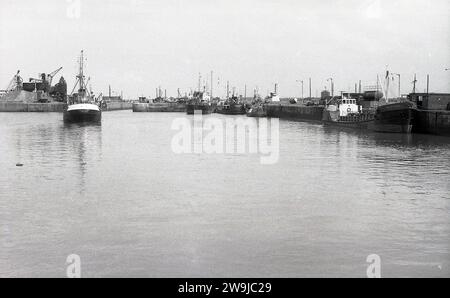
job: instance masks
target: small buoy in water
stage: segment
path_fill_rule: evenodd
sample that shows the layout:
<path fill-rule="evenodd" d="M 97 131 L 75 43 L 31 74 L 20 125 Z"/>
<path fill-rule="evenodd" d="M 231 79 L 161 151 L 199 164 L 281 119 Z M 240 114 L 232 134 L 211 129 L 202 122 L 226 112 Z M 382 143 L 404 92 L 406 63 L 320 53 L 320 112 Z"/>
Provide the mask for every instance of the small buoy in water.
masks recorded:
<path fill-rule="evenodd" d="M 21 163 L 17 163 L 16 166 L 18 167 L 22 167 L 24 165 Z"/>

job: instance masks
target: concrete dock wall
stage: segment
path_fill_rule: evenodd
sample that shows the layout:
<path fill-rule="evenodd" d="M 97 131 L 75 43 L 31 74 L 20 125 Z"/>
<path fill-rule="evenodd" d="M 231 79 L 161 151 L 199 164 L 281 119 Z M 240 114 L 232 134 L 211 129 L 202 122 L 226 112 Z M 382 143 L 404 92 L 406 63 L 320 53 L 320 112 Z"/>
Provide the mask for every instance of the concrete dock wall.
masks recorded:
<path fill-rule="evenodd" d="M 103 111 L 107 111 L 124 110 L 131 110 L 133 104 L 129 102 L 107 102 L 106 104 L 106 108 L 102 108 Z"/>
<path fill-rule="evenodd" d="M 450 136 L 450 111 L 442 110 L 420 110 L 416 112 L 415 122 L 413 126 L 413 131 L 419 133 L 434 134 L 439 135 Z"/>
<path fill-rule="evenodd" d="M 186 112 L 186 104 L 180 103 L 134 103 L 133 106 L 133 112 Z"/>
<path fill-rule="evenodd" d="M 67 104 L 58 102 L 48 103 L 33 103 L 13 101 L 0 101 L 0 112 L 63 112 Z"/>
<path fill-rule="evenodd" d="M 321 121 L 324 107 L 316 106 L 306 106 L 298 104 L 273 103 L 272 103 L 270 103 L 265 105 L 266 110 L 269 117 L 273 117 L 298 120 L 306 120 Z"/>
<path fill-rule="evenodd" d="M 0 101 L 0 112 L 63 112 L 66 107 L 65 103 L 56 102 L 48 103 L 22 102 L 20 101 Z M 104 111 L 127 110 L 132 110 L 132 103 L 126 102 L 108 102 L 105 108 L 101 109 Z"/>

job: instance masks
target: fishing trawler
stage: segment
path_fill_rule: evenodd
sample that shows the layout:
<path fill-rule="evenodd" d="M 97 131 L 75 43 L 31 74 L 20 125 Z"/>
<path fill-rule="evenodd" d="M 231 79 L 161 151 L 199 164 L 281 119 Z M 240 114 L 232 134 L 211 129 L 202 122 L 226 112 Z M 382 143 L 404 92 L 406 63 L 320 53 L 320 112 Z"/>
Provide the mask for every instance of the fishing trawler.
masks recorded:
<path fill-rule="evenodd" d="M 267 112 L 265 109 L 264 105 L 261 103 L 257 104 L 255 104 L 250 107 L 247 111 L 246 113 L 247 117 L 267 117 Z"/>
<path fill-rule="evenodd" d="M 264 105 L 264 102 L 255 89 L 255 92 L 253 100 L 250 106 L 247 110 L 246 113 L 247 117 L 267 117 L 267 112 Z"/>
<path fill-rule="evenodd" d="M 233 94 L 233 96 L 219 103 L 216 110 L 216 113 L 230 115 L 242 115 L 246 114 L 245 105 L 242 100 L 237 97 L 237 96 Z"/>
<path fill-rule="evenodd" d="M 210 114 L 215 110 L 215 106 L 211 100 L 211 98 L 209 94 L 205 91 L 195 91 L 192 96 L 191 99 L 190 97 L 186 106 L 186 110 L 187 114 L 191 115 L 195 113 L 195 111 L 201 111 L 202 114 Z"/>
<path fill-rule="evenodd" d="M 278 91 L 278 84 L 275 84 L 275 87 L 274 92 L 270 92 L 268 96 L 267 95 L 264 101 L 258 93 L 256 89 L 255 90 L 254 97 L 251 106 L 247 109 L 246 114 L 249 117 L 265 117 L 269 116 L 268 112 L 267 111 L 267 106 L 271 105 L 272 107 L 276 105 L 276 109 L 281 108 L 280 96 L 279 98 Z"/>
<path fill-rule="evenodd" d="M 82 50 L 81 53 L 79 63 L 79 72 L 76 83 L 70 95 L 67 100 L 67 108 L 64 112 L 63 116 L 64 122 L 68 123 L 87 122 L 92 122 L 97 123 L 101 121 L 102 112 L 98 102 L 87 88 L 87 84 L 89 80 L 85 81 L 84 70 L 84 53 Z M 78 90 L 75 94 L 74 91 L 78 86 Z"/>
<path fill-rule="evenodd" d="M 361 106 L 357 105 L 357 100 L 352 98 L 342 97 L 342 99 L 335 99 L 333 104 L 327 104 L 323 111 L 322 120 L 324 124 L 353 128 L 368 128 L 369 124 L 374 121 L 374 113 L 370 111 L 363 111 Z"/>

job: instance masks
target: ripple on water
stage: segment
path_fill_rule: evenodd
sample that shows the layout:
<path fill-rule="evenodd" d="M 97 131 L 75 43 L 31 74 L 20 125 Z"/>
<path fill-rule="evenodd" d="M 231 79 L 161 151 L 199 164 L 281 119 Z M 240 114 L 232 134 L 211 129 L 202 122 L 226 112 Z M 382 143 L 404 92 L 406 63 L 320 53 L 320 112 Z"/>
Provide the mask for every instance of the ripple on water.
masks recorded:
<path fill-rule="evenodd" d="M 0 231 L 8 231 L 8 237 L 0 258 L 0 276 L 59 276 L 65 272 L 60 263 L 71 253 L 79 253 L 88 266 L 84 271 L 85 276 L 214 276 L 276 276 L 365 276 L 366 256 L 375 252 L 382 256 L 385 275 L 397 276 L 444 276 L 448 271 L 450 256 L 448 237 L 450 222 L 449 214 L 450 142 L 442 138 L 420 135 L 414 136 L 379 134 L 332 129 L 316 124 L 280 120 L 279 161 L 272 165 L 261 165 L 259 155 L 240 154 L 177 155 L 171 151 L 172 121 L 182 114 L 150 113 L 134 114 L 129 111 L 104 113 L 102 126 L 64 126 L 61 114 L 5 114 L 0 117 L 0 180 Z M 429 268 L 442 263 L 441 272 Z M 17 162 L 24 163 L 24 168 L 14 167 Z"/>

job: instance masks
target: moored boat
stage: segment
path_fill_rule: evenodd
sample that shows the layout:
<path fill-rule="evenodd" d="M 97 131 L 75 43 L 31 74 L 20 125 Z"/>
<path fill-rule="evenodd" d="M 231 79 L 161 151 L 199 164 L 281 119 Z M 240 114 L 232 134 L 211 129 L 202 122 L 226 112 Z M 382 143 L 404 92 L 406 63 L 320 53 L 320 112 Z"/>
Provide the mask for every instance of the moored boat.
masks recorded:
<path fill-rule="evenodd" d="M 216 113 L 230 115 L 242 115 L 246 114 L 245 105 L 237 96 L 232 96 L 232 97 L 224 101 L 219 103 L 217 106 Z"/>
<path fill-rule="evenodd" d="M 210 96 L 206 92 L 196 91 L 195 93 L 194 91 L 192 98 L 189 99 L 186 106 L 186 110 L 187 114 L 191 115 L 195 113 L 197 111 L 202 113 L 203 114 L 210 114 L 215 110 L 215 106 L 212 102 Z"/>
<path fill-rule="evenodd" d="M 246 114 L 249 117 L 267 117 L 267 111 L 263 101 L 255 89 L 255 92 L 253 100 L 249 108 L 247 109 Z"/>
<path fill-rule="evenodd" d="M 263 104 L 258 104 L 260 105 L 252 105 L 248 111 L 246 113 L 247 116 L 250 117 L 267 117 L 267 113 Z"/>
<path fill-rule="evenodd" d="M 414 103 L 409 101 L 405 101 L 405 102 L 386 104 L 378 107 L 375 113 L 374 121 L 370 123 L 369 128 L 370 129 L 377 132 L 408 133 L 412 133 L 413 125 L 417 108 Z"/>
<path fill-rule="evenodd" d="M 327 105 L 323 112 L 322 120 L 324 124 L 352 128 L 359 128 L 364 129 L 368 128 L 370 123 L 374 121 L 374 113 L 370 111 L 363 111 L 361 107 L 356 103 L 356 99 L 344 98 L 336 101 L 336 104 L 331 104 Z"/>

